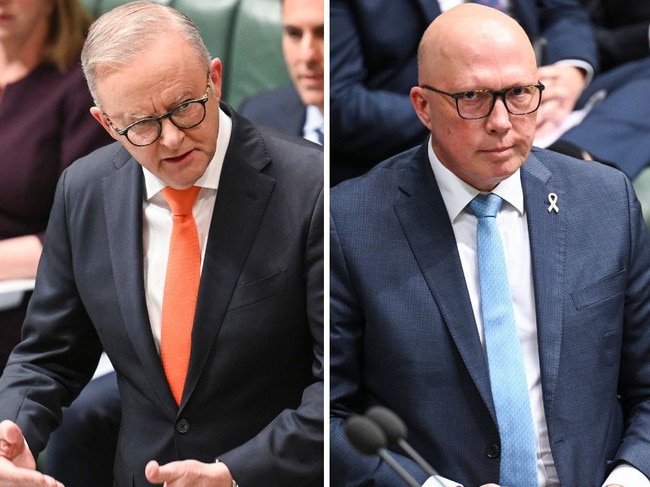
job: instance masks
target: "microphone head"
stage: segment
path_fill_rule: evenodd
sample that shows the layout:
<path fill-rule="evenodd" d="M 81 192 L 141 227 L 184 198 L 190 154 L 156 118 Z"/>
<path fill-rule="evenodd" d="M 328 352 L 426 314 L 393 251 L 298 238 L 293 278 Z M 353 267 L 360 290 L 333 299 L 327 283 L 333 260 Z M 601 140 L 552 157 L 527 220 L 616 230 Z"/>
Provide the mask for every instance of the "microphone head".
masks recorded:
<path fill-rule="evenodd" d="M 373 421 L 363 416 L 356 415 L 348 417 L 344 427 L 344 431 L 348 440 L 356 450 L 365 455 L 370 456 L 378 454 L 379 450 L 387 447 L 387 440 L 385 435 L 380 428 Z"/>
<path fill-rule="evenodd" d="M 389 445 L 396 446 L 400 440 L 404 440 L 407 436 L 407 428 L 405 424 L 394 412 L 387 408 L 382 406 L 373 406 L 366 411 L 365 416 L 376 424 L 383 432 Z"/>

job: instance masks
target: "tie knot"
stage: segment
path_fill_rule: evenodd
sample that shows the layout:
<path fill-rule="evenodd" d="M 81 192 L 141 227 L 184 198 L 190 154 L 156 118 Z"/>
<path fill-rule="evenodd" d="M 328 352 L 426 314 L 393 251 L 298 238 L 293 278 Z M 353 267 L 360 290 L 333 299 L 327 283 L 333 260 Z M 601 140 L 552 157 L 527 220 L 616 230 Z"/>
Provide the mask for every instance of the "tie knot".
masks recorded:
<path fill-rule="evenodd" d="M 477 218 L 490 217 L 496 217 L 503 200 L 497 195 L 493 193 L 489 193 L 487 194 L 479 194 L 469 203 L 469 207 L 472 212 Z"/>
<path fill-rule="evenodd" d="M 170 206 L 174 216 L 182 216 L 192 214 L 192 209 L 199 191 L 200 191 L 200 187 L 196 186 L 183 190 L 179 190 L 168 186 L 161 191 L 163 195 Z"/>

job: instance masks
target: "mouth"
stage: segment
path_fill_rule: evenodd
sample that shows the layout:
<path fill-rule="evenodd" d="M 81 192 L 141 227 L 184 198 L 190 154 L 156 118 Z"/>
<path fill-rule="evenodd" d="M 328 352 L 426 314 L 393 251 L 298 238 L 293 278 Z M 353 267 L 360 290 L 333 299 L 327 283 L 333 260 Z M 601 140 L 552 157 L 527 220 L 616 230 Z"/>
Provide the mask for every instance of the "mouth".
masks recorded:
<path fill-rule="evenodd" d="M 484 150 L 485 153 L 497 156 L 504 155 L 508 153 L 512 148 L 511 146 L 504 146 L 500 147 L 489 149 Z"/>
<path fill-rule="evenodd" d="M 321 85 L 323 84 L 323 76 L 321 75 L 313 74 L 309 75 L 305 74 L 300 76 L 300 81 L 304 84 L 312 86 Z"/>
<path fill-rule="evenodd" d="M 180 164 L 187 163 L 191 160 L 193 151 L 191 150 L 190 150 L 178 156 L 168 157 L 163 159 L 163 162 L 169 164 L 176 165 Z"/>

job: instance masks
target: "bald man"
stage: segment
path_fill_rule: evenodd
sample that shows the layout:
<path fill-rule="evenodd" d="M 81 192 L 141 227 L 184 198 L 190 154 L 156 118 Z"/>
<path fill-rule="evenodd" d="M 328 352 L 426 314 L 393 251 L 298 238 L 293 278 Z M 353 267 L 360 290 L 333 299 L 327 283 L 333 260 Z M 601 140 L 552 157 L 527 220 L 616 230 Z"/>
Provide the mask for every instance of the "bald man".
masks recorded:
<path fill-rule="evenodd" d="M 622 173 L 603 165 L 573 160 L 554 152 L 531 148 L 544 87 L 538 80 L 534 51 L 525 33 L 515 21 L 495 9 L 465 3 L 440 15 L 425 32 L 419 50 L 419 80 L 410 94 L 415 112 L 430 134 L 425 143 L 385 161 L 360 178 L 341 183 L 331 191 L 330 278 L 331 308 L 331 485 L 393 487 L 405 482 L 377 457 L 359 455 L 349 444 L 344 433 L 345 419 L 378 404 L 392 408 L 409 426 L 408 442 L 448 480 L 470 487 L 488 484 L 549 487 L 649 486 L 650 468 L 650 302 L 650 242 L 633 189 Z M 511 310 L 516 355 L 522 355 L 523 395 L 512 407 L 523 404 L 531 429 L 530 475 L 525 483 L 513 484 L 507 474 L 503 459 L 518 447 L 508 439 L 492 386 L 496 381 L 488 366 L 489 356 L 483 307 L 478 265 L 477 221 L 472 200 L 490 197 L 502 202 L 495 219 L 506 258 L 508 296 L 498 302 Z M 400 451 L 390 452 L 420 484 L 429 475 Z"/>

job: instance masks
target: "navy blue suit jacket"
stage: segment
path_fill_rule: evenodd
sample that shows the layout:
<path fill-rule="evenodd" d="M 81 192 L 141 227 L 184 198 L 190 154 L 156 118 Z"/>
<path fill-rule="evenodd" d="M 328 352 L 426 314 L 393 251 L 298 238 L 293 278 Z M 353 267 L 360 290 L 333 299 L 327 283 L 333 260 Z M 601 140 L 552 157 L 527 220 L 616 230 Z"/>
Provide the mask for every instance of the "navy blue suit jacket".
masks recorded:
<path fill-rule="evenodd" d="M 442 475 L 470 487 L 498 481 L 500 444 L 486 365 L 452 227 L 423 145 L 386 161 L 362 177 L 342 183 L 331 190 L 330 264 L 331 318 L 331 480 L 338 487 L 394 487 L 402 482 L 385 464 L 355 452 L 344 438 L 344 418 L 379 403 L 394 409 L 410 428 L 408 440 Z M 534 149 L 521 171 L 531 250 L 543 396 L 551 449 L 562 487 L 599 487 L 616 461 L 628 461 L 650 477 L 650 242 L 633 189 L 623 173 L 603 165 L 574 160 L 554 152 Z M 411 461 L 396 453 L 399 460 L 421 482 L 428 476 Z M 557 193 L 559 213 L 549 212 L 548 194 Z"/>
<path fill-rule="evenodd" d="M 427 133 L 417 117 L 409 99 L 410 88 L 417 84 L 416 52 L 421 36 L 428 25 L 440 12 L 438 2 L 430 0 L 330 0 L 330 134 L 332 183 L 361 173 L 384 159 L 423 141 Z M 543 36 L 547 41 L 544 63 L 550 64 L 562 59 L 580 59 L 597 67 L 597 48 L 588 16 L 576 0 L 513 0 L 514 14 L 533 41 Z"/>
<path fill-rule="evenodd" d="M 286 133 L 302 137 L 306 116 L 306 108 L 294 86 L 290 85 L 285 87 L 259 93 L 245 99 L 240 105 L 238 111 L 242 115 L 257 124 L 271 127 Z"/>
<path fill-rule="evenodd" d="M 145 463 L 152 458 L 162 463 L 190 458 L 208 462 L 221 458 L 241 485 L 284 487 L 288 485 L 322 486 L 323 478 L 323 164 L 321 147 L 303 140 L 259 130 L 226 106 L 221 106 L 233 119 L 232 137 L 226 154 L 205 253 L 193 333 L 193 343 L 186 385 L 179 408 L 172 396 L 153 340 L 144 293 L 142 222 L 143 178 L 141 167 L 118 142 L 73 163 L 59 181 L 34 293 L 24 326 L 25 340 L 15 349 L 0 381 L 0 417 L 18 422 L 35 453 L 44 447 L 50 432 L 60 420 L 61 407 L 69 404 L 93 374 L 103 348 L 116 370 L 122 402 L 122 417 L 115 464 L 115 485 L 121 487 L 148 487 L 144 474 Z"/>

